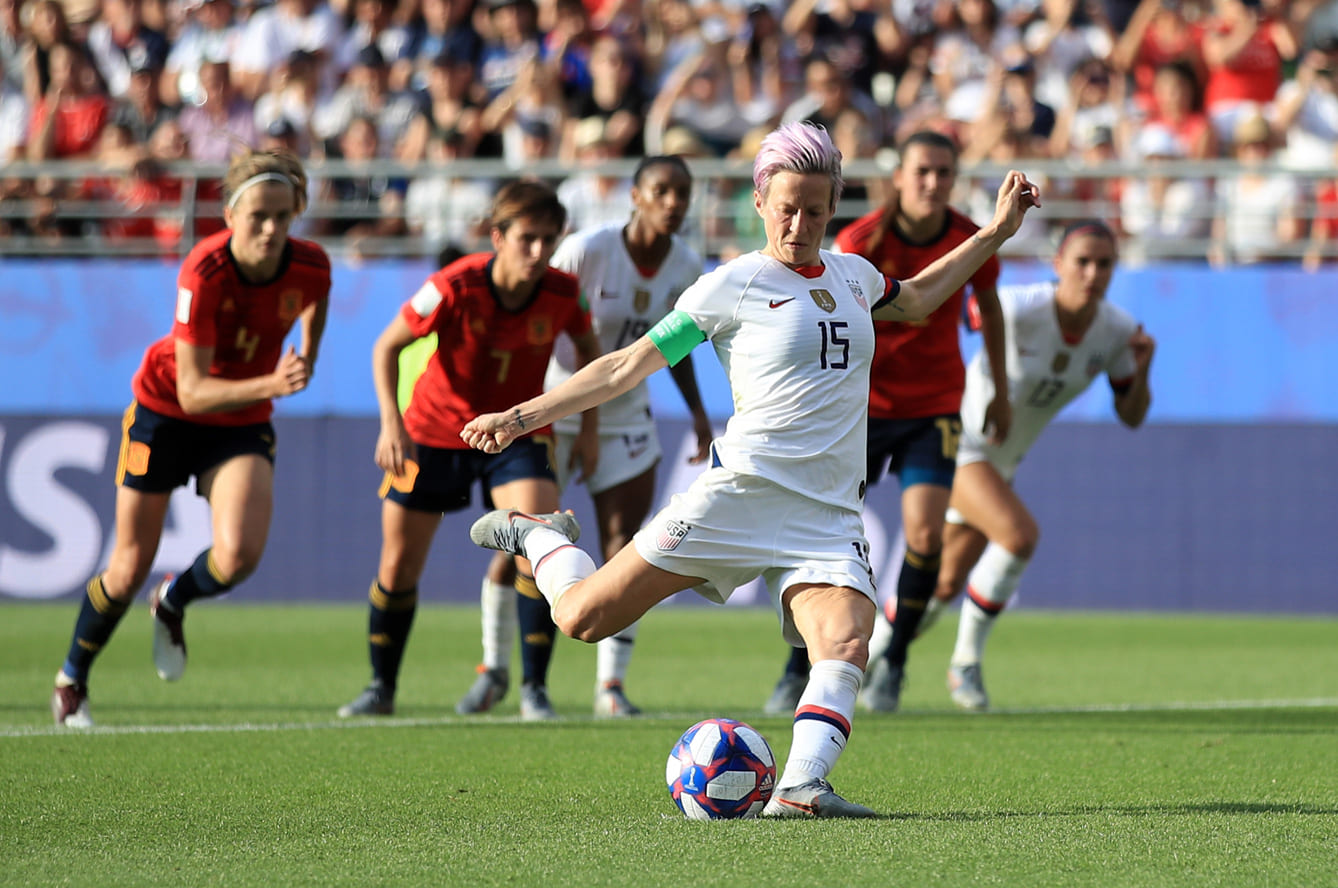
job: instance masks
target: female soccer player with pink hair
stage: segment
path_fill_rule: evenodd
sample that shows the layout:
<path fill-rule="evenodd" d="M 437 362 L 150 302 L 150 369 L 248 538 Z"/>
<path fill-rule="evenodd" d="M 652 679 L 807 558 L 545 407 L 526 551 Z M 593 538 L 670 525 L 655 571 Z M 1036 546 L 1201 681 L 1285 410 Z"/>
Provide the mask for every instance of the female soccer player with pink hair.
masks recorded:
<path fill-rule="evenodd" d="M 711 467 L 636 534 L 633 541 L 598 570 L 590 556 L 572 544 L 578 530 L 571 514 L 532 515 L 499 509 L 476 521 L 470 536 L 480 545 L 528 557 L 560 630 L 588 643 L 622 630 L 657 603 L 687 587 L 721 603 L 739 586 L 761 576 L 770 590 L 787 642 L 807 647 L 814 666 L 797 710 L 789 759 L 764 816 L 867 817 L 875 813 L 836 794 L 826 779 L 846 745 L 876 610 L 874 584 L 862 519 L 869 371 L 874 345 L 873 321 L 923 319 L 953 292 L 1016 231 L 1029 207 L 1038 205 L 1038 190 L 1019 172 L 1010 172 L 1000 190 L 995 218 L 973 238 L 907 282 L 891 281 L 862 257 L 823 251 L 820 242 L 842 191 L 841 156 L 824 129 L 803 122 L 784 125 L 764 138 L 754 164 L 755 207 L 763 221 L 767 244 L 704 275 L 681 296 L 674 310 L 635 343 L 599 358 L 562 384 L 506 411 L 476 417 L 461 433 L 470 446 L 496 453 L 531 430 L 612 399 L 659 369 L 677 363 L 702 341 L 711 340 L 733 390 L 735 413 L 713 447 Z"/>

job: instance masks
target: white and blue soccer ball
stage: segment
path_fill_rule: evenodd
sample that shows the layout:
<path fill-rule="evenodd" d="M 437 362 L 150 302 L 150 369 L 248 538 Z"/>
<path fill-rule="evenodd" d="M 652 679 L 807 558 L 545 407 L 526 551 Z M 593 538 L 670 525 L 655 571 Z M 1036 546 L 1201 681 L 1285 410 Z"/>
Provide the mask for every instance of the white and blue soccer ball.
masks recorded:
<path fill-rule="evenodd" d="M 740 721 L 724 718 L 710 718 L 695 724 L 684 733 L 672 749 L 666 765 L 666 781 L 673 800 L 688 819 L 704 820 L 758 817 L 772 795 L 776 778 L 775 758 L 765 738 L 756 730 Z"/>

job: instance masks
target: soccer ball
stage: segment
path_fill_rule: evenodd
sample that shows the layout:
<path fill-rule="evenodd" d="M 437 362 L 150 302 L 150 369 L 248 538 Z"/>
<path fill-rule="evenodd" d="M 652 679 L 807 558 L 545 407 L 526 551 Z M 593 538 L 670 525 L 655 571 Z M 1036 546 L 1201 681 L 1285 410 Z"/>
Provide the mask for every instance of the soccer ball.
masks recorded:
<path fill-rule="evenodd" d="M 666 780 L 671 797 L 688 819 L 706 820 L 757 817 L 772 795 L 776 776 L 775 761 L 771 749 L 761 734 L 747 724 L 728 718 L 710 718 L 695 724 L 682 735 L 671 751 L 666 765 Z"/>

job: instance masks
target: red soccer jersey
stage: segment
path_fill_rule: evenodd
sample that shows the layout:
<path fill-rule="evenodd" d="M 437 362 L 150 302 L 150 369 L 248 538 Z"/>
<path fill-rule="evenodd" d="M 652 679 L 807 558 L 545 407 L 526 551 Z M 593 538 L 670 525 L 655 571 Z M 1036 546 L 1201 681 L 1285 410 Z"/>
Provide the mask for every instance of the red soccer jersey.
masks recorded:
<path fill-rule="evenodd" d="M 491 278 L 493 253 L 469 255 L 434 273 L 400 311 L 414 334 L 420 337 L 436 332 L 439 346 L 417 382 L 404 416 L 405 427 L 415 442 L 444 449 L 469 449 L 458 435 L 468 421 L 481 413 L 501 411 L 540 394 L 556 337 L 564 331 L 574 339 L 591 330 L 591 321 L 576 276 L 549 268 L 527 305 L 513 311 L 503 307 L 495 294 Z"/>
<path fill-rule="evenodd" d="M 926 320 L 913 323 L 875 322 L 876 345 L 871 374 L 869 416 L 882 419 L 908 419 L 959 412 L 966 373 L 961 359 L 958 329 L 965 289 L 959 289 Z M 869 250 L 869 241 L 885 211 L 878 209 L 849 224 L 836 235 L 835 243 L 843 252 L 862 254 L 888 276 L 899 280 L 911 277 L 971 237 L 979 228 L 967 217 L 949 208 L 943 232 L 925 244 L 910 244 L 890 229 L 877 246 Z M 968 282 L 975 291 L 995 289 L 1001 268 L 997 257 L 991 257 Z"/>
<path fill-rule="evenodd" d="M 188 255 L 179 274 L 176 316 L 172 333 L 150 346 L 131 384 L 136 400 L 158 413 L 207 425 L 243 425 L 267 421 L 274 410 L 270 399 L 236 411 L 187 415 L 177 400 L 175 342 L 179 339 L 196 346 L 215 349 L 209 375 L 225 379 L 247 379 L 271 373 L 280 359 L 283 343 L 296 318 L 310 305 L 328 298 L 331 281 L 330 259 L 321 247 L 312 242 L 291 237 L 278 275 L 269 283 L 255 284 L 244 281 L 228 248 L 232 232 L 225 230 L 201 240 Z"/>

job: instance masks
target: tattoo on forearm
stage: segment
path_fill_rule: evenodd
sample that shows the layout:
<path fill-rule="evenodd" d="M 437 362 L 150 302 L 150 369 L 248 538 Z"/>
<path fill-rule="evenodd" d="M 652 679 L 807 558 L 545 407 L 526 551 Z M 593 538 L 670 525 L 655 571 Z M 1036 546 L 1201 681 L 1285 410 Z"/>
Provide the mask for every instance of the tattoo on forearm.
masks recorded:
<path fill-rule="evenodd" d="M 526 425 L 523 419 L 519 408 L 516 408 L 514 412 L 514 420 L 521 431 L 525 431 Z"/>

